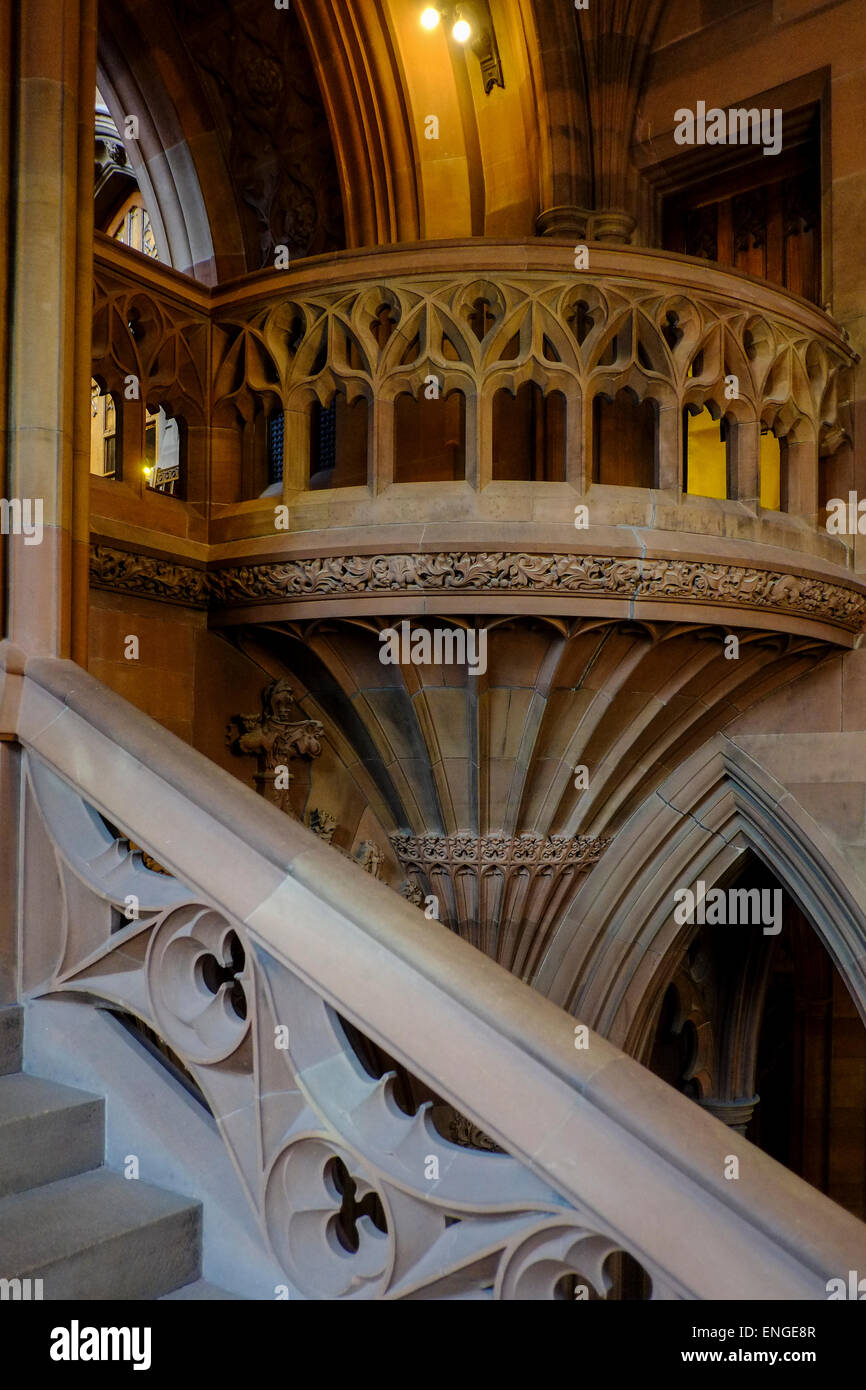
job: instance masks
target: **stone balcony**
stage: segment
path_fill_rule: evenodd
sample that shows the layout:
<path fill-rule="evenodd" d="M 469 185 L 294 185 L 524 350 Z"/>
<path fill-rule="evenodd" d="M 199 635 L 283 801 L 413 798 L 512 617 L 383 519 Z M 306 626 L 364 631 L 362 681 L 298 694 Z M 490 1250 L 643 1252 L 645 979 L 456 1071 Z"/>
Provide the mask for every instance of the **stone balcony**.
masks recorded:
<path fill-rule="evenodd" d="M 680 620 L 730 621 L 851 643 L 866 612 L 846 539 L 828 535 L 822 523 L 827 471 L 847 450 L 848 368 L 856 359 L 839 330 L 821 309 L 762 281 L 682 256 L 630 248 L 589 247 L 589 269 L 574 269 L 574 247 L 559 242 L 467 240 L 343 253 L 244 278 L 211 291 L 98 237 L 93 374 L 118 399 L 128 372 L 141 377 L 141 401 L 185 420 L 185 500 L 152 492 L 138 478 L 141 430 L 134 403 L 124 403 L 122 481 L 93 481 L 93 533 L 103 553 L 93 577 L 123 587 L 110 552 L 118 540 L 192 567 L 199 602 L 215 603 L 228 621 L 387 611 L 461 613 L 483 611 Z M 685 492 L 687 420 L 705 407 L 727 423 L 725 498 Z M 779 506 L 761 506 L 761 428 L 778 440 Z M 330 468 L 316 470 L 316 421 L 334 399 L 338 436 Z M 284 426 L 282 485 L 268 487 L 265 424 L 279 414 Z M 642 414 L 641 436 L 599 416 L 596 399 Z M 532 459 L 520 459 L 528 394 L 535 394 Z M 288 529 L 275 525 L 277 503 L 288 506 Z"/>

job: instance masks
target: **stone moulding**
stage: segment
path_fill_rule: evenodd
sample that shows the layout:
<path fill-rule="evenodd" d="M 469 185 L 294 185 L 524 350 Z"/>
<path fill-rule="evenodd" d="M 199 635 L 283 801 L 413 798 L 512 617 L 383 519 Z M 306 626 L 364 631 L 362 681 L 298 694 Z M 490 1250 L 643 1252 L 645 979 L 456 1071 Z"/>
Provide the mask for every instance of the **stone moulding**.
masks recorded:
<path fill-rule="evenodd" d="M 294 599 L 336 598 L 389 593 L 510 593 L 707 604 L 805 617 L 858 633 L 866 629 L 866 595 L 853 587 L 818 577 L 798 576 L 779 570 L 691 560 L 518 552 L 447 552 L 314 557 L 207 571 L 163 559 L 98 545 L 91 548 L 91 585 L 194 607 L 276 603 Z"/>
<path fill-rule="evenodd" d="M 389 837 L 402 867 L 424 870 L 439 867 L 454 869 L 471 865 L 479 869 L 498 867 L 523 868 L 541 871 L 551 868 L 588 868 L 597 861 L 611 839 L 589 836 L 545 836 L 529 833 L 514 837 L 498 834 L 479 837 L 468 834 L 414 836 L 396 832 Z"/>
<path fill-rule="evenodd" d="M 155 557 L 93 544 L 90 551 L 90 586 L 142 596 L 179 605 L 206 608 L 209 602 L 209 580 L 205 570 Z"/>

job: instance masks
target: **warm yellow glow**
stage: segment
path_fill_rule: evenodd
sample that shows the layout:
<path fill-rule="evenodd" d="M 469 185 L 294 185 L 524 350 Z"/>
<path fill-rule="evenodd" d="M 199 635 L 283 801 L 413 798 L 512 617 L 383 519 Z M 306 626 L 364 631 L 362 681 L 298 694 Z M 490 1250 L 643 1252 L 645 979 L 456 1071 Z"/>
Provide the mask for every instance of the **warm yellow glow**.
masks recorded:
<path fill-rule="evenodd" d="M 432 30 L 437 27 L 440 21 L 440 14 L 439 10 L 432 7 L 428 7 L 423 12 L 421 16 L 421 24 L 425 29 Z"/>
<path fill-rule="evenodd" d="M 726 446 L 721 438 L 719 421 L 714 420 L 705 406 L 697 416 L 688 416 L 688 457 L 687 488 L 688 494 L 723 499 L 727 497 L 727 461 Z"/>
<path fill-rule="evenodd" d="M 759 456 L 760 478 L 760 504 L 763 509 L 780 510 L 780 476 L 781 472 L 780 461 L 780 440 L 770 431 L 760 434 L 760 452 Z"/>
<path fill-rule="evenodd" d="M 144 474 L 149 477 L 153 471 L 151 467 L 145 466 L 143 469 Z"/>
<path fill-rule="evenodd" d="M 453 36 L 459 43 L 464 43 L 471 37 L 471 25 L 464 19 L 460 19 L 455 24 L 452 31 Z"/>

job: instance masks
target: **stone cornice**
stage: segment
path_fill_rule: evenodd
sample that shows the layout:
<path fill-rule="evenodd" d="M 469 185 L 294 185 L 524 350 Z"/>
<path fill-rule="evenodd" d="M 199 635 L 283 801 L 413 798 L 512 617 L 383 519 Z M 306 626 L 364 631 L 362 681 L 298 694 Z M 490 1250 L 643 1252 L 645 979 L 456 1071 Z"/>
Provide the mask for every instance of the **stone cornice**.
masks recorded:
<path fill-rule="evenodd" d="M 91 549 L 91 584 L 99 587 L 200 608 L 381 595 L 470 594 L 574 597 L 705 605 L 809 619 L 859 634 L 866 626 L 866 595 L 853 585 L 771 569 L 682 559 L 618 557 L 495 551 L 460 551 L 317 557 L 207 571 L 156 557 L 99 545 Z"/>

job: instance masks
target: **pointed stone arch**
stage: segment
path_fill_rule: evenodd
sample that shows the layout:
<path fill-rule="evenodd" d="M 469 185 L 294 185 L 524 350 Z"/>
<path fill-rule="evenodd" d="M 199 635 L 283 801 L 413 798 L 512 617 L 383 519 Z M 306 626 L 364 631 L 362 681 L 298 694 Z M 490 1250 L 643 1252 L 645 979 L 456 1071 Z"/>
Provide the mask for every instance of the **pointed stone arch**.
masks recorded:
<path fill-rule="evenodd" d="M 840 847 L 770 773 L 726 736 L 719 734 L 672 774 L 626 823 L 610 850 L 586 879 L 551 940 L 533 983 L 544 993 L 627 1051 L 639 1050 L 663 974 L 674 970 L 682 929 L 673 919 L 674 890 L 702 879 L 710 886 L 729 874 L 748 848 L 768 866 L 810 920 L 866 1022 L 866 895 L 862 881 Z"/>

